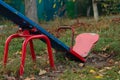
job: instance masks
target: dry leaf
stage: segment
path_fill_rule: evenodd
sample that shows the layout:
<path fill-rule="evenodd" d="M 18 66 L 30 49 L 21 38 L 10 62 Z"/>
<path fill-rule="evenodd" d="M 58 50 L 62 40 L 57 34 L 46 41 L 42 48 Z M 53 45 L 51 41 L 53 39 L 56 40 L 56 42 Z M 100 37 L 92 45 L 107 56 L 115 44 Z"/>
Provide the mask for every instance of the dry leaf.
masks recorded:
<path fill-rule="evenodd" d="M 85 64 L 81 63 L 80 62 L 79 67 L 83 67 L 84 65 Z"/>
<path fill-rule="evenodd" d="M 91 69 L 89 72 L 93 74 L 97 73 L 96 72 L 95 70 Z"/>
<path fill-rule="evenodd" d="M 31 76 L 24 79 L 25 80 L 36 80 L 36 79 L 32 74 Z"/>
<path fill-rule="evenodd" d="M 87 75 L 81 74 L 78 76 L 85 78 L 86 76 Z"/>
<path fill-rule="evenodd" d="M 32 80 L 28 77 L 23 80 Z"/>
<path fill-rule="evenodd" d="M 44 74 L 48 72 L 46 70 L 42 70 L 40 69 L 39 75 L 43 75 Z"/>
<path fill-rule="evenodd" d="M 49 61 L 47 59 L 46 64 L 49 64 Z"/>
<path fill-rule="evenodd" d="M 14 54 L 18 55 L 22 55 L 22 51 L 18 51 Z"/>
<path fill-rule="evenodd" d="M 30 75 L 30 79 L 32 80 L 36 80 L 35 76 L 34 75 Z"/>
<path fill-rule="evenodd" d="M 19 54 L 22 55 L 22 51 L 20 51 Z"/>
<path fill-rule="evenodd" d="M 113 68 L 111 67 L 104 67 L 104 69 L 111 70 Z"/>
<path fill-rule="evenodd" d="M 115 63 L 116 65 L 120 63 L 118 62 L 117 60 Z"/>
<path fill-rule="evenodd" d="M 120 71 L 118 71 L 118 74 L 120 74 Z"/>
<path fill-rule="evenodd" d="M 105 46 L 102 50 L 105 51 L 111 46 L 109 44 Z"/>
<path fill-rule="evenodd" d="M 100 79 L 104 77 L 99 75 L 97 76 L 95 76 L 95 78 Z"/>
<path fill-rule="evenodd" d="M 113 64 L 114 64 L 114 60 L 112 59 L 111 58 L 108 62 L 108 63 Z"/>
<path fill-rule="evenodd" d="M 99 75 L 103 75 L 102 76 L 106 74 L 106 69 L 101 69 L 103 70 L 99 70 Z"/>

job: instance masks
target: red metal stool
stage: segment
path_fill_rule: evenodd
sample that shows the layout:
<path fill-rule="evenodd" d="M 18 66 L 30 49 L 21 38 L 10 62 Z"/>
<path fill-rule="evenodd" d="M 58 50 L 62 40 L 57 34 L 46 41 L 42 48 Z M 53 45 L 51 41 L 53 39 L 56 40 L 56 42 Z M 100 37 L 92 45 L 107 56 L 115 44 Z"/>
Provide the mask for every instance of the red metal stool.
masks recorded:
<path fill-rule="evenodd" d="M 52 69 L 55 69 L 54 60 L 53 58 L 51 45 L 50 41 L 48 37 L 42 34 L 40 35 L 31 35 L 28 30 L 25 30 L 21 33 L 19 33 L 13 34 L 7 38 L 6 43 L 5 41 L 4 55 L 3 61 L 4 65 L 5 66 L 6 66 L 8 55 L 9 44 L 12 39 L 15 38 L 20 37 L 24 37 L 25 38 L 23 43 L 22 46 L 22 53 L 20 67 L 20 71 L 19 72 L 20 76 L 22 76 L 24 72 L 24 67 L 26 55 L 26 48 L 29 41 L 30 45 L 31 54 L 33 61 L 36 61 L 36 56 L 34 50 L 33 43 L 32 39 L 42 39 L 46 42 L 48 50 L 49 62 Z"/>

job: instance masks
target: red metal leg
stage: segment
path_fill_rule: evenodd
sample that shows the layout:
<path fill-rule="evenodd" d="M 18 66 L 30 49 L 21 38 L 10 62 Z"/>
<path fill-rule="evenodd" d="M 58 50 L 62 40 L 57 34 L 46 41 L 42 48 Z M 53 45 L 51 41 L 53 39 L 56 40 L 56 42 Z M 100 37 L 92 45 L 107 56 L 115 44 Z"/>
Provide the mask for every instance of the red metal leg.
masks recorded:
<path fill-rule="evenodd" d="M 36 57 L 33 45 L 33 41 L 31 40 L 29 41 L 30 45 L 30 48 L 31 54 L 33 61 L 36 61 Z"/>
<path fill-rule="evenodd" d="M 20 76 L 22 76 L 24 72 L 24 67 L 26 54 L 26 47 L 28 42 L 33 39 L 37 39 L 40 38 L 41 40 L 41 38 L 45 40 L 47 44 L 48 52 L 49 60 L 51 68 L 55 69 L 54 61 L 53 58 L 52 51 L 51 44 L 48 38 L 44 35 L 36 35 L 28 37 L 24 40 L 22 47 L 22 55 L 20 67 Z"/>
<path fill-rule="evenodd" d="M 45 36 L 46 41 L 48 50 L 49 61 L 51 68 L 55 69 L 55 66 L 53 57 L 51 45 L 50 40 L 49 41 L 48 37 Z"/>
<path fill-rule="evenodd" d="M 32 39 L 40 39 L 38 38 L 42 39 L 40 38 L 44 39 L 47 44 L 48 51 L 49 61 L 51 68 L 55 69 L 54 61 L 53 58 L 51 45 L 50 41 L 47 36 L 43 35 L 30 35 L 28 31 L 24 31 L 23 33 L 19 34 L 14 34 L 8 37 L 5 43 L 4 53 L 4 57 L 3 60 L 4 66 L 5 66 L 7 62 L 8 54 L 9 44 L 12 39 L 18 37 L 24 37 L 25 39 L 22 45 L 22 54 L 20 66 L 20 73 L 19 71 L 20 75 L 21 76 L 22 76 L 24 72 L 24 67 L 26 55 L 26 48 L 29 41 L 30 44 L 31 55 L 34 62 L 36 60 L 36 56 L 34 50 Z"/>
<path fill-rule="evenodd" d="M 6 66 L 8 55 L 9 44 L 12 39 L 16 37 L 20 37 L 19 36 L 18 34 L 14 34 L 10 36 L 9 36 L 6 41 L 5 43 L 4 52 L 3 62 L 4 66 Z"/>
<path fill-rule="evenodd" d="M 27 38 L 26 38 L 23 43 L 22 46 L 22 54 L 20 67 L 20 73 L 19 71 L 20 75 L 21 76 L 22 76 L 24 71 L 24 66 L 25 62 L 26 52 L 27 42 L 28 44 Z"/>
<path fill-rule="evenodd" d="M 42 39 L 40 38 L 44 39 L 47 45 L 48 51 L 49 60 L 51 68 L 55 68 L 54 62 L 53 58 L 51 45 L 50 41 L 47 36 L 43 35 L 35 35 L 33 36 L 32 36 L 27 39 L 28 41 L 32 39 L 38 39 L 38 38 Z"/>

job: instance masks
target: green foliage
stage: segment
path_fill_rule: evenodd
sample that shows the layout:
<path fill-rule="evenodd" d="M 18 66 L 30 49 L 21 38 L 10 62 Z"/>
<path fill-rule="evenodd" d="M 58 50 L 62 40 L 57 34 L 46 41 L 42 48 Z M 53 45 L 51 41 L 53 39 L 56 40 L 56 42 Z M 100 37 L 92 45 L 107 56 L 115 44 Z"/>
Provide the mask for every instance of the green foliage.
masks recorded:
<path fill-rule="evenodd" d="M 107 13 L 108 14 L 116 14 L 120 12 L 120 0 L 107 0 L 103 2 L 102 1 L 101 5 L 103 8 L 103 12 Z"/>

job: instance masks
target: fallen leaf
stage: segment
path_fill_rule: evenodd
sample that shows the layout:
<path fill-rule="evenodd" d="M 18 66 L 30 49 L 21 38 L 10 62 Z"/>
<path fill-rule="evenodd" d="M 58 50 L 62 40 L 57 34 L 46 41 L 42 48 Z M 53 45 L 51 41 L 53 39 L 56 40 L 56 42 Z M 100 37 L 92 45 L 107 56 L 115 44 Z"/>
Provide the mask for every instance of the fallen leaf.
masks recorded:
<path fill-rule="evenodd" d="M 111 59 L 107 62 L 110 64 L 114 64 L 114 60 L 112 59 Z"/>
<path fill-rule="evenodd" d="M 47 59 L 46 64 L 49 64 L 49 60 L 48 61 Z"/>
<path fill-rule="evenodd" d="M 99 69 L 99 73 L 102 75 L 105 75 L 106 73 L 106 69 L 102 69 L 100 71 Z"/>
<path fill-rule="evenodd" d="M 86 76 L 87 75 L 81 74 L 78 76 L 85 78 Z"/>
<path fill-rule="evenodd" d="M 23 80 L 32 80 L 28 77 Z"/>
<path fill-rule="evenodd" d="M 18 51 L 14 54 L 18 55 L 22 55 L 22 51 Z"/>
<path fill-rule="evenodd" d="M 111 46 L 109 44 L 107 45 L 101 49 L 104 51 L 105 51 Z"/>
<path fill-rule="evenodd" d="M 45 70 L 40 69 L 39 75 L 43 75 L 44 74 L 48 72 Z"/>
<path fill-rule="evenodd" d="M 33 76 L 35 75 L 29 75 L 31 76 L 24 79 L 25 80 L 35 80 L 37 79 Z"/>
<path fill-rule="evenodd" d="M 99 73 L 99 76 L 103 77 L 104 75 Z"/>
<path fill-rule="evenodd" d="M 95 76 L 95 78 L 100 79 L 104 77 L 99 75 L 97 76 Z"/>
<path fill-rule="evenodd" d="M 118 71 L 118 74 L 120 74 L 120 71 Z"/>
<path fill-rule="evenodd" d="M 104 67 L 104 69 L 111 70 L 113 68 L 111 67 Z"/>
<path fill-rule="evenodd" d="M 105 54 L 98 54 L 102 57 L 107 58 L 109 56 L 108 53 L 103 53 Z"/>
<path fill-rule="evenodd" d="M 81 63 L 80 62 L 79 67 L 83 67 L 84 65 L 85 64 Z"/>
<path fill-rule="evenodd" d="M 15 55 L 19 54 L 19 51 L 18 51 L 14 53 L 17 54 Z"/>
<path fill-rule="evenodd" d="M 117 60 L 115 63 L 116 65 L 120 63 L 118 62 Z"/>
<path fill-rule="evenodd" d="M 71 70 L 75 73 L 77 73 L 77 72 L 76 68 L 74 68 Z"/>
<path fill-rule="evenodd" d="M 22 55 L 22 51 L 20 51 L 19 54 Z"/>
<path fill-rule="evenodd" d="M 34 75 L 30 75 L 30 79 L 32 80 L 36 80 L 35 76 Z"/>
<path fill-rule="evenodd" d="M 95 70 L 91 69 L 89 72 L 93 74 L 97 73 L 96 72 Z"/>
<path fill-rule="evenodd" d="M 56 53 L 56 49 L 55 51 L 53 48 L 52 53 Z"/>

